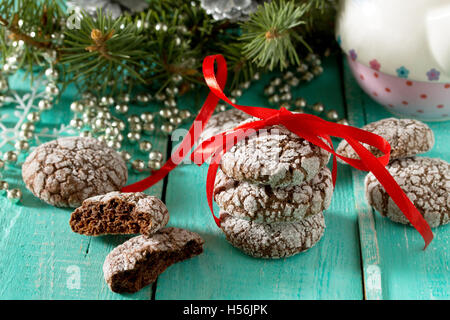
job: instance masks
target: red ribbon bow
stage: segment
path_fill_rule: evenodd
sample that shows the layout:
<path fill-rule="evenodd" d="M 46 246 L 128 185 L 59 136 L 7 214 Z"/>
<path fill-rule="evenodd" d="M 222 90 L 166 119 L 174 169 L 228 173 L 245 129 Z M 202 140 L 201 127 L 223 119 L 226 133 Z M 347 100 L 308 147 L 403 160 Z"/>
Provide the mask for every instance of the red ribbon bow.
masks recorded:
<path fill-rule="evenodd" d="M 422 236 L 425 242 L 425 249 L 433 239 L 433 234 L 427 222 L 405 194 L 385 167 L 389 161 L 391 147 L 385 139 L 375 134 L 353 127 L 329 122 L 311 114 L 295 114 L 283 108 L 279 110 L 274 109 L 239 105 L 232 103 L 223 92 L 227 78 L 227 66 L 223 55 L 213 55 L 205 58 L 203 62 L 203 74 L 210 91 L 206 100 L 189 131 L 179 146 L 162 168 L 143 180 L 123 188 L 121 192 L 140 192 L 150 187 L 162 179 L 181 162 L 194 145 L 214 111 L 220 99 L 240 110 L 260 120 L 243 124 L 233 129 L 219 134 L 205 141 L 192 152 L 191 159 L 200 166 L 210 157 L 213 157 L 208 170 L 206 185 L 207 198 L 209 206 L 217 225 L 220 227 L 220 219 L 214 215 L 212 199 L 215 179 L 222 155 L 251 132 L 273 125 L 282 125 L 295 134 L 302 138 L 334 155 L 332 177 L 335 185 L 337 169 L 336 156 L 358 170 L 369 171 L 378 179 L 392 199 L 414 227 Z M 359 156 L 360 159 L 352 159 L 337 154 L 334 150 L 330 136 L 342 138 L 346 140 Z M 375 147 L 384 154 L 377 158 L 360 143 L 362 143 Z M 214 141 L 227 141 L 226 145 L 222 143 L 218 144 Z M 201 123 L 201 128 L 196 127 L 196 123 Z M 215 62 L 217 62 L 217 73 L 215 73 Z M 231 135 L 234 139 L 228 139 Z"/>

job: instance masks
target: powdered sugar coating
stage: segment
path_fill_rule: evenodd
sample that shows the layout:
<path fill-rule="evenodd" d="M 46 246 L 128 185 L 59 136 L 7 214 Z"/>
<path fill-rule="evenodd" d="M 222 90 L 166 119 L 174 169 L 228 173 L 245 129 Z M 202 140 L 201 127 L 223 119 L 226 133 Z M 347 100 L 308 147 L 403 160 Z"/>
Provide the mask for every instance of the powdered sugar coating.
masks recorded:
<path fill-rule="evenodd" d="M 166 268 L 172 264 L 189 258 L 199 254 L 202 252 L 203 239 L 196 233 L 186 230 L 178 228 L 164 228 L 157 233 L 150 236 L 141 235 L 130 239 L 117 247 L 110 252 L 106 258 L 103 267 L 103 271 L 105 280 L 113 291 L 118 292 L 134 292 L 155 281 L 158 275 L 163 272 Z"/>
<path fill-rule="evenodd" d="M 333 191 L 332 177 L 329 169 L 325 166 L 311 181 L 301 183 L 300 185 L 284 187 L 273 187 L 254 184 L 246 182 L 238 182 L 228 177 L 221 171 L 218 172 L 214 190 L 214 198 L 221 209 L 238 218 L 267 223 L 297 221 L 309 216 L 320 213 L 327 209 L 330 205 Z"/>
<path fill-rule="evenodd" d="M 259 184 L 266 184 L 277 187 L 293 185 L 297 185 L 305 181 L 309 181 L 316 176 L 321 169 L 328 163 L 330 156 L 328 152 L 318 147 L 299 137 L 281 125 L 275 125 L 259 131 L 255 134 L 242 140 L 234 146 L 226 153 L 222 156 L 220 167 L 226 175 L 238 181 L 246 181 Z"/>
<path fill-rule="evenodd" d="M 198 140 L 200 143 L 218 134 L 233 128 L 237 126 L 242 122 L 250 118 L 251 116 L 235 108 L 233 108 L 228 110 L 218 113 L 212 116 L 205 127 Z"/>
<path fill-rule="evenodd" d="M 422 215 L 431 227 L 435 227 L 446 224 L 450 222 L 450 164 L 441 159 L 420 157 L 412 157 L 403 159 L 393 160 L 387 167 L 388 170 L 405 193 Z M 386 192 L 384 188 L 377 180 L 371 172 L 365 178 L 366 197 L 370 205 L 372 206 L 383 215 L 396 222 L 405 224 L 409 224 L 408 220 Z"/>
<path fill-rule="evenodd" d="M 86 199 L 93 196 L 121 189 L 125 184 L 128 177 L 126 164 L 119 154 L 94 138 L 74 137 L 68 137 L 54 140 L 39 146 L 28 156 L 22 167 L 22 177 L 27 187 L 35 196 L 52 205 L 60 207 L 77 207 Z"/>
<path fill-rule="evenodd" d="M 391 146 L 391 160 L 408 157 L 427 152 L 433 147 L 435 141 L 433 131 L 424 123 L 420 121 L 412 119 L 407 119 L 387 118 L 365 125 L 362 129 L 373 133 L 379 135 L 388 141 Z M 344 140 L 338 145 L 337 152 L 341 155 L 355 159 L 360 159 L 354 151 L 352 147 Z M 378 157 L 383 154 L 376 148 L 363 144 L 372 153 Z"/>
<path fill-rule="evenodd" d="M 71 215 L 70 224 L 73 231 L 83 234 L 90 235 L 139 233 L 148 235 L 153 233 L 166 226 L 169 220 L 169 213 L 167 208 L 161 200 L 153 196 L 148 195 L 139 192 L 135 193 L 123 193 L 114 191 L 104 195 L 95 196 L 84 200 L 82 206 L 76 209 Z"/>
<path fill-rule="evenodd" d="M 220 215 L 221 223 L 221 228 L 224 232 L 228 241 L 234 246 L 251 256 L 258 258 L 281 258 L 291 256 L 308 249 L 315 245 L 321 238 L 325 229 L 325 221 L 322 213 L 311 216 L 297 222 L 274 223 L 270 224 L 264 223 L 260 223 L 237 218 L 232 216 L 226 212 L 221 211 Z"/>

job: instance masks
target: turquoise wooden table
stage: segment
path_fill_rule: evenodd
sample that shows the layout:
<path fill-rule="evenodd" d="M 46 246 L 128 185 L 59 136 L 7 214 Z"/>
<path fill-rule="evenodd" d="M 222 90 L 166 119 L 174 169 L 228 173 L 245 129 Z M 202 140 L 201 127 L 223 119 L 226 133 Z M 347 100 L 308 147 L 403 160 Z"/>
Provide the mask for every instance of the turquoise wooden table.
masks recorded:
<path fill-rule="evenodd" d="M 205 194 L 206 166 L 182 165 L 173 171 L 166 180 L 151 188 L 148 193 L 163 198 L 170 212 L 170 225 L 197 231 L 205 239 L 205 251 L 201 256 L 172 266 L 158 278 L 157 282 L 134 294 L 116 294 L 110 291 L 103 279 L 102 267 L 104 259 L 111 250 L 129 237 L 122 236 L 87 237 L 73 233 L 68 224 L 70 210 L 54 208 L 45 204 L 26 191 L 21 204 L 13 204 L 4 197 L 0 197 L 0 299 L 7 299 L 420 299 L 450 299 L 450 225 L 434 229 L 435 239 L 426 251 L 422 250 L 423 242 L 419 234 L 410 227 L 396 224 L 382 217 L 366 204 L 363 187 L 364 173 L 339 165 L 338 180 L 331 207 L 326 212 L 326 231 L 320 242 L 308 251 L 290 258 L 272 261 L 250 258 L 228 244 L 210 215 Z M 361 91 L 340 56 L 324 60 L 325 73 L 307 85 L 301 85 L 294 95 L 305 97 L 309 103 L 320 102 L 346 116 L 352 125 L 359 126 L 391 115 Z M 436 134 L 436 146 L 426 155 L 450 161 L 448 138 L 450 133 L 450 122 L 429 124 Z M 43 119 L 44 126 L 54 127 L 57 119 L 67 121 L 70 117 L 68 106 L 73 99 L 73 91 L 67 90 L 58 106 Z M 262 92 L 270 77 L 266 77 L 253 85 L 240 99 L 238 103 L 263 106 L 267 104 Z M 159 136 L 151 140 L 155 147 L 164 152 L 179 142 Z M 196 110 L 206 96 L 200 95 L 195 99 L 184 100 L 180 107 Z M 13 185 L 21 184 L 19 170 L 2 177 Z M 18 90 L 27 88 L 28 83 L 15 83 Z M 144 176 L 135 174 L 130 176 L 130 183 Z"/>

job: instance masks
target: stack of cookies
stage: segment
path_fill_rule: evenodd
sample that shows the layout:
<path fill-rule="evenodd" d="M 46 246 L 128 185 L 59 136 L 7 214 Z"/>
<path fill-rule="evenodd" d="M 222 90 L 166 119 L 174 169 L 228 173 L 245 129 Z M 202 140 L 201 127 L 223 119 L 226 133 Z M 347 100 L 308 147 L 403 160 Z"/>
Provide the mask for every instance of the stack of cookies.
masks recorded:
<path fill-rule="evenodd" d="M 308 249 L 319 241 L 324 232 L 325 224 L 323 213 L 330 205 L 333 189 L 331 173 L 326 166 L 330 157 L 329 153 L 292 133 L 283 126 L 272 126 L 262 130 L 238 143 L 223 156 L 217 176 L 214 191 L 214 198 L 220 208 L 221 227 L 230 243 L 253 257 L 266 258 L 279 258 L 291 256 Z M 227 113 L 214 116 L 216 117 L 226 117 Z"/>

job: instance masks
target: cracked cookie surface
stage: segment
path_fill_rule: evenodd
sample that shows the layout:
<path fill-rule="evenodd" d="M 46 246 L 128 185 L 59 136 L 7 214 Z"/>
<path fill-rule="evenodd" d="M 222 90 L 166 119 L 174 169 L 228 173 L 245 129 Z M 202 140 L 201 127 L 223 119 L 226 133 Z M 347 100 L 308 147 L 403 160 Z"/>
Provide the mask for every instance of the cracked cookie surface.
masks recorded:
<path fill-rule="evenodd" d="M 225 234 L 228 241 L 234 246 L 249 255 L 258 258 L 279 258 L 288 257 L 309 249 L 317 243 L 321 238 L 325 229 L 325 221 L 322 213 L 311 216 L 297 222 L 271 223 L 260 223 L 237 218 L 232 216 L 224 211 L 220 211 L 221 228 Z"/>
<path fill-rule="evenodd" d="M 190 258 L 203 253 L 203 239 L 196 233 L 183 229 L 170 227 L 162 229 L 157 233 L 150 236 L 141 235 L 130 239 L 117 247 L 110 252 L 106 258 L 103 267 L 104 278 L 112 291 L 117 292 L 136 292 L 155 281 L 160 274 L 168 267 L 173 264 Z"/>
<path fill-rule="evenodd" d="M 362 129 L 378 135 L 387 140 L 391 146 L 391 156 L 390 160 L 394 160 L 400 158 L 408 157 L 427 152 L 434 146 L 434 135 L 431 129 L 424 123 L 420 121 L 412 119 L 407 119 L 387 118 L 366 125 L 361 128 Z M 346 140 L 342 140 L 337 149 L 338 154 L 354 159 L 360 159 L 353 149 Z M 378 157 L 383 154 L 377 148 L 363 144 L 373 154 Z M 346 163 L 341 160 L 338 159 L 342 163 Z"/>
<path fill-rule="evenodd" d="M 328 152 L 318 147 L 299 137 L 281 125 L 276 125 L 258 131 L 253 135 L 242 140 L 232 147 L 228 152 L 224 154 L 221 160 L 220 167 L 226 175 L 238 181 L 247 181 L 253 183 L 270 185 L 274 187 L 281 186 L 297 185 L 305 181 L 309 181 L 314 178 L 323 167 L 328 163 L 330 156 Z"/>
<path fill-rule="evenodd" d="M 386 167 L 404 192 L 423 216 L 431 227 L 435 227 L 446 224 L 450 222 L 450 164 L 440 159 L 421 157 L 413 157 L 395 160 Z M 383 215 L 396 222 L 405 224 L 409 224 L 408 220 L 386 192 L 384 188 L 377 180 L 371 172 L 366 176 L 365 183 L 365 187 L 366 197 L 370 205 Z"/>
<path fill-rule="evenodd" d="M 239 182 L 228 177 L 219 170 L 217 174 L 214 191 L 214 198 L 221 209 L 227 212 L 235 217 L 264 223 L 297 221 L 312 215 L 321 213 L 329 207 L 333 192 L 332 176 L 330 170 L 325 166 L 311 181 L 302 183 L 298 185 L 285 187 L 271 187 L 267 185 L 259 185 L 246 182 Z"/>
<path fill-rule="evenodd" d="M 124 161 L 116 151 L 108 147 L 94 138 L 74 137 L 67 137 L 48 142 L 37 147 L 27 158 L 22 167 L 22 176 L 26 186 L 35 196 L 52 205 L 60 207 L 78 207 L 86 199 L 97 195 L 119 190 L 124 186 L 128 178 L 127 167 Z"/>
<path fill-rule="evenodd" d="M 83 201 L 82 206 L 76 209 L 72 214 L 70 220 L 70 226 L 74 232 L 86 235 L 94 236 L 106 234 L 136 234 L 138 233 L 148 235 L 153 233 L 165 226 L 169 220 L 169 213 L 164 203 L 159 198 L 141 193 L 130 193 L 110 192 L 110 193 L 89 198 Z"/>

